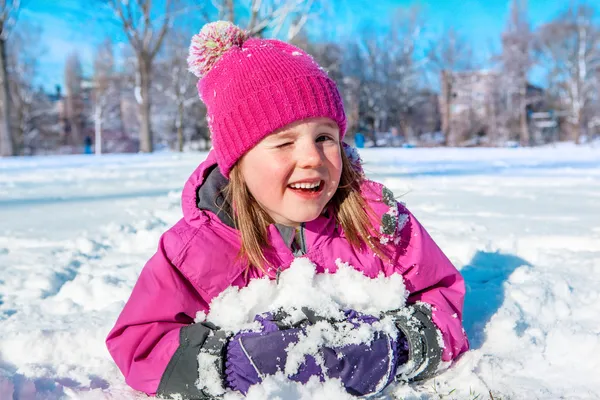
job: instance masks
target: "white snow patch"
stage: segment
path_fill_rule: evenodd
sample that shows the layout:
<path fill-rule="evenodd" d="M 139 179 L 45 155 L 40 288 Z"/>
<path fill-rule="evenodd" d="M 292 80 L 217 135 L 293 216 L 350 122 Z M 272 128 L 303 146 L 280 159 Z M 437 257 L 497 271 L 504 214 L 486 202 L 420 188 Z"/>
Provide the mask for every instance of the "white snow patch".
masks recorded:
<path fill-rule="evenodd" d="M 352 400 L 357 398 L 346 392 L 340 380 L 336 379 L 331 379 L 321 383 L 317 377 L 313 377 L 304 385 L 300 383 L 289 380 L 282 372 L 266 377 L 262 384 L 252 386 L 245 397 L 236 392 L 227 392 L 223 398 L 225 400 L 282 400 L 286 399 L 305 400 Z"/>
<path fill-rule="evenodd" d="M 246 288 L 229 287 L 212 300 L 207 320 L 224 329 L 235 332 L 241 329 L 256 329 L 255 316 L 260 313 L 282 309 L 291 313 L 291 322 L 296 322 L 305 317 L 300 308 L 307 307 L 315 311 L 317 315 L 328 318 L 342 319 L 342 311 L 351 309 L 368 314 L 375 314 L 403 307 L 407 296 L 402 277 L 396 274 L 386 278 L 382 273 L 374 279 L 369 278 L 346 263 L 336 262 L 338 269 L 334 274 L 325 273 L 317 274 L 313 263 L 305 258 L 296 258 L 288 269 L 282 271 L 278 282 L 266 278 L 253 280 Z"/>
<path fill-rule="evenodd" d="M 278 282 L 266 278 L 252 281 L 244 288 L 229 287 L 211 302 L 209 313 L 206 317 L 208 321 L 234 333 L 244 330 L 257 330 L 261 326 L 253 320 L 256 314 L 283 310 L 290 314 L 289 322 L 293 323 L 306 318 L 301 308 L 306 307 L 314 311 L 316 315 L 327 318 L 307 327 L 304 334 L 300 334 L 298 342 L 291 344 L 286 350 L 288 355 L 284 371 L 287 376 L 294 375 L 305 361 L 307 355 L 312 355 L 324 369 L 323 361 L 318 352 L 322 347 L 337 348 L 352 344 L 370 343 L 378 332 L 382 332 L 392 337 L 397 337 L 398 332 L 393 320 L 387 317 L 371 324 L 360 321 L 344 321 L 343 310 L 353 310 L 372 315 L 378 316 L 385 311 L 395 310 L 404 307 L 407 294 L 402 278 L 398 273 L 386 278 L 382 273 L 375 279 L 369 278 L 346 263 L 336 260 L 337 272 L 317 274 L 315 265 L 307 258 L 296 258 L 289 267 L 281 272 Z"/>
<path fill-rule="evenodd" d="M 215 396 L 221 395 L 226 392 L 221 383 L 221 379 L 216 367 L 217 360 L 217 356 L 201 352 L 198 356 L 198 364 L 199 362 L 197 386 L 201 389 L 205 389 L 209 394 Z"/>
<path fill-rule="evenodd" d="M 384 149 L 361 149 L 366 175 L 384 184 L 409 204 L 409 208 L 455 265 L 462 270 L 467 286 L 464 321 L 473 348 L 434 380 L 408 385 L 391 385 L 382 398 L 428 400 L 453 391 L 447 398 L 487 398 L 490 389 L 496 398 L 533 398 L 547 400 L 562 398 L 594 399 L 600 391 L 598 358 L 589 356 L 600 352 L 600 335 L 598 331 L 600 266 L 600 153 L 597 147 L 557 143 L 556 147 L 505 149 Z M 187 178 L 207 153 L 130 155 L 17 157 L 0 159 L 0 399 L 148 399 L 145 395 L 128 388 L 106 349 L 104 342 L 147 259 L 155 252 L 159 235 L 182 217 L 178 194 Z M 284 380 L 278 385 L 252 387 L 252 399 L 348 399 L 338 381 L 337 392 L 333 381 L 304 386 Z"/>

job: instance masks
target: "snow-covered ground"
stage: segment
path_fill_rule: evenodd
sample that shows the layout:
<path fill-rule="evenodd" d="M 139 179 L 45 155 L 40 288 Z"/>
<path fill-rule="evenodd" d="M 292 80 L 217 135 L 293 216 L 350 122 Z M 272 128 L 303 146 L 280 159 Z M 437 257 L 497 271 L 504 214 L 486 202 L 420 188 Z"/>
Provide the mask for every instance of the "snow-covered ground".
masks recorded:
<path fill-rule="evenodd" d="M 600 209 L 600 148 L 565 146 L 530 149 L 368 149 L 361 152 L 369 176 L 386 184 L 404 201 L 463 274 L 468 286 L 464 322 L 473 347 L 449 371 L 421 385 L 396 388 L 386 397 L 409 399 L 485 399 L 492 393 L 495 399 L 592 399 L 600 397 Z M 0 399 L 117 399 L 144 398 L 127 387 L 104 347 L 104 339 L 127 298 L 142 266 L 154 251 L 160 234 L 180 218 L 179 192 L 188 175 L 206 154 L 162 154 L 146 155 L 73 156 L 0 159 Z"/>

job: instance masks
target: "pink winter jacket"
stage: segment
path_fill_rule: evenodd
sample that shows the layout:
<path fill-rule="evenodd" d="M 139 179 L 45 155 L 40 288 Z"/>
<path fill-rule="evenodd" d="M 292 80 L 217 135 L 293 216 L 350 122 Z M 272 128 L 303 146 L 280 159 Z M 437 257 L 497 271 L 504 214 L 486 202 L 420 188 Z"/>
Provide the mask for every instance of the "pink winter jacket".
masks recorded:
<path fill-rule="evenodd" d="M 175 364 L 182 362 L 186 350 L 194 345 L 194 335 L 206 338 L 207 334 L 195 332 L 189 328 L 208 329 L 192 322 L 198 311 L 208 311 L 211 300 L 231 285 L 246 287 L 251 279 L 262 276 L 254 269 L 245 277 L 245 266 L 236 259 L 240 244 L 237 231 L 219 218 L 216 212 L 199 208 L 199 190 L 211 172 L 217 170 L 213 152 L 194 172 L 184 186 L 182 197 L 183 218 L 162 235 L 156 252 L 144 267 L 130 297 L 106 341 L 110 353 L 131 387 L 151 395 L 164 392 L 158 386 L 173 385 L 167 382 L 178 373 Z M 392 262 L 381 260 L 369 251 L 359 252 L 352 248 L 332 217 L 322 216 L 304 225 L 305 255 L 316 265 L 318 272 L 336 272 L 336 258 L 350 264 L 371 278 L 382 272 L 387 276 L 396 273 L 402 274 L 406 287 L 410 292 L 408 303 L 422 302 L 430 305 L 430 317 L 443 337 L 442 360 L 451 361 L 468 349 L 468 343 L 461 321 L 465 290 L 463 278 L 411 213 L 402 205 L 396 202 L 382 185 L 365 179 L 362 189 L 363 195 L 379 219 L 375 223 L 383 234 L 382 239 L 392 250 Z M 269 238 L 273 250 L 265 254 L 271 264 L 286 269 L 295 257 L 289 246 L 292 238 L 284 238 L 276 226 L 272 224 L 269 228 Z M 197 369 L 189 372 L 187 386 L 192 386 L 197 376 Z M 271 279 L 276 277 L 276 269 L 266 271 Z"/>

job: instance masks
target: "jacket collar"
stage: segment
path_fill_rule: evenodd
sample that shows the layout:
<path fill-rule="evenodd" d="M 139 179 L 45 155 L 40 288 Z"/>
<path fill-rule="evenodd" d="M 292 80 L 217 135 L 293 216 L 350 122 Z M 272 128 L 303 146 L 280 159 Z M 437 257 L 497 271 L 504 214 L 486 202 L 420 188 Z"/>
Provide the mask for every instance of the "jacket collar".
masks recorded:
<path fill-rule="evenodd" d="M 231 228 L 236 228 L 232 216 L 231 205 L 225 199 L 223 192 L 224 187 L 227 185 L 228 181 L 221 173 L 216 165 L 213 165 L 207 169 L 207 175 L 203 183 L 197 187 L 196 194 L 196 205 L 199 210 L 205 210 L 210 211 L 218 217 L 220 221 Z"/>

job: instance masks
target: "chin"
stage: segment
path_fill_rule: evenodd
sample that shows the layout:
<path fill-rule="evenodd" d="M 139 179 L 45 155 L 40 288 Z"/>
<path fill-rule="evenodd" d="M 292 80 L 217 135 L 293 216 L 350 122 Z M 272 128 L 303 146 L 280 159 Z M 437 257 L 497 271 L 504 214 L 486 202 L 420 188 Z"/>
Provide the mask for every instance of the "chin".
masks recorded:
<path fill-rule="evenodd" d="M 308 222 L 312 221 L 318 218 L 321 214 L 321 212 L 316 212 L 312 213 L 307 213 L 297 217 L 295 220 L 301 223 Z"/>

